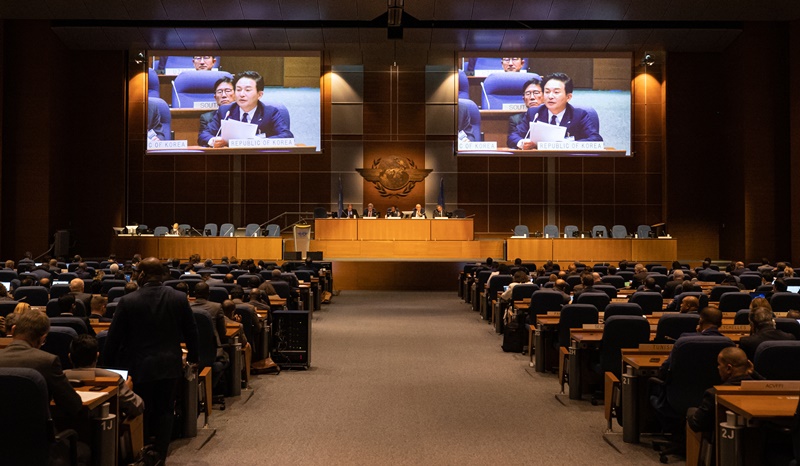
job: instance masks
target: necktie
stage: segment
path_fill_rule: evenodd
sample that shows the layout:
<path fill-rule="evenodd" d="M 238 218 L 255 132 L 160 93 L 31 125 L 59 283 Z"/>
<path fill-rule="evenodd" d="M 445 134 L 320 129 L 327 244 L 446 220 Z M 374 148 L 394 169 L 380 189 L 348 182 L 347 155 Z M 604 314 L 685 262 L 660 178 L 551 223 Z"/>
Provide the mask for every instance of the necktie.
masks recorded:
<path fill-rule="evenodd" d="M 247 123 L 248 123 L 248 113 L 245 112 L 242 117 L 241 121 Z"/>
<path fill-rule="evenodd" d="M 555 116 L 554 114 L 551 118 L 550 124 L 553 125 L 558 125 L 556 114 Z"/>

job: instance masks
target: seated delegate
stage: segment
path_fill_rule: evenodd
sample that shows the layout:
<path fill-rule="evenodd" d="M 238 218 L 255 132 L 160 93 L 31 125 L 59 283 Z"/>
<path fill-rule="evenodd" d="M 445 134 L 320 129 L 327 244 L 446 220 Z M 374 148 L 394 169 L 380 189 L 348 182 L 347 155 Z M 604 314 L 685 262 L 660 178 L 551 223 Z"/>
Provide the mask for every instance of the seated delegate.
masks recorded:
<path fill-rule="evenodd" d="M 235 120 L 251 124 L 257 125 L 256 133 L 258 137 L 275 138 L 294 138 L 286 121 L 276 108 L 265 104 L 259 100 L 263 95 L 264 84 L 261 75 L 254 71 L 246 71 L 237 75 L 234 81 L 234 103 L 221 106 L 207 126 L 204 132 L 200 133 L 198 140 L 202 145 L 218 148 L 227 146 L 229 142 L 221 137 L 221 121 L 226 120 Z"/>
<path fill-rule="evenodd" d="M 565 138 L 577 141 L 602 141 L 603 137 L 599 133 L 599 120 L 595 111 L 575 107 L 569 103 L 573 94 L 573 83 L 571 78 L 563 73 L 553 73 L 543 78 L 544 92 L 543 106 L 529 108 L 525 116 L 519 124 L 516 131 L 507 138 L 510 146 L 525 150 L 536 149 L 537 143 L 529 139 L 530 123 L 539 122 L 566 127 Z"/>

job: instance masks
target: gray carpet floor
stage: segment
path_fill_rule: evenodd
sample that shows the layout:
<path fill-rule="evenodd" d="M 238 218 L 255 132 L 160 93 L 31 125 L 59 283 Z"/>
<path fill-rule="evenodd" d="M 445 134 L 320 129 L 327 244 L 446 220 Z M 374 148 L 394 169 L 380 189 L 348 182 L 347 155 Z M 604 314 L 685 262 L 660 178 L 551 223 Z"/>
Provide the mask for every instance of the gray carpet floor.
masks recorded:
<path fill-rule="evenodd" d="M 226 411 L 214 411 L 210 424 L 217 431 L 205 445 L 200 439 L 173 441 L 168 461 L 169 465 L 349 464 L 418 464 L 433 465 L 466 464 L 631 465 L 659 464 L 657 454 L 646 445 L 623 444 L 619 426 L 604 438 L 603 407 L 561 396 L 555 375 L 534 373 L 525 355 L 505 353 L 500 349 L 501 337 L 452 292 L 344 292 L 313 316 L 312 368 L 256 377 L 251 381 L 252 395 L 229 399 Z"/>

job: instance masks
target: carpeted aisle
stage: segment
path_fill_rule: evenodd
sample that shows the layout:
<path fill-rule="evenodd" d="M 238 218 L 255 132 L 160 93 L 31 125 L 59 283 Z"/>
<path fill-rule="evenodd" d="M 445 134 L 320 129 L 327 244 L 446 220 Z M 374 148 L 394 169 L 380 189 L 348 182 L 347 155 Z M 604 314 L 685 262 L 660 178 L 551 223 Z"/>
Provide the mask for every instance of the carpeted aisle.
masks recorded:
<path fill-rule="evenodd" d="M 216 435 L 198 451 L 198 442 L 180 440 L 173 442 L 168 465 L 340 464 L 615 464 L 658 464 L 658 456 L 644 446 L 625 445 L 618 434 L 609 438 L 621 453 L 603 440 L 604 423 L 602 406 L 591 406 L 589 401 L 560 403 L 554 396 L 559 388 L 554 375 L 536 373 L 528 367 L 526 355 L 502 353 L 500 336 L 452 292 L 345 292 L 314 315 L 311 371 L 283 371 L 279 376 L 258 376 L 252 381 L 253 395 L 247 402 L 230 398 L 226 412 L 215 411 L 210 424 L 217 429 Z"/>

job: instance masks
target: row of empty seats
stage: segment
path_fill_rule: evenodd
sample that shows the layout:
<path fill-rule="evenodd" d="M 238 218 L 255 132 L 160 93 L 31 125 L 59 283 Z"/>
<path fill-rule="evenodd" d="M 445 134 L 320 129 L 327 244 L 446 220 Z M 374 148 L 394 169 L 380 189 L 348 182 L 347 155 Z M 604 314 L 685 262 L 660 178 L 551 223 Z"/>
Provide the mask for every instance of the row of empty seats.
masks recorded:
<path fill-rule="evenodd" d="M 219 226 L 215 223 L 208 223 L 204 225 L 202 232 L 194 229 L 188 224 L 179 224 L 179 229 L 182 235 L 186 236 L 231 237 L 235 236 L 258 237 L 264 236 L 269 237 L 280 237 L 280 226 L 276 224 L 270 224 L 265 226 L 263 230 L 259 224 L 252 223 L 247 225 L 243 229 L 238 229 L 231 223 L 225 223 Z M 158 226 L 153 231 L 154 236 L 165 236 L 169 234 L 170 228 L 165 226 Z M 147 225 L 138 225 L 137 230 L 140 234 L 146 232 L 148 229 Z"/>
<path fill-rule="evenodd" d="M 563 235 L 561 234 L 557 225 L 549 224 L 545 226 L 541 236 L 548 238 L 565 237 L 570 238 L 583 236 L 594 238 L 628 238 L 630 235 L 627 229 L 624 225 L 614 225 L 611 230 L 611 237 L 605 225 L 594 225 L 590 231 L 581 231 L 576 225 L 568 225 L 564 227 Z M 639 225 L 634 234 L 637 238 L 648 238 L 653 236 L 653 230 L 649 225 Z M 517 225 L 514 229 L 514 235 L 517 236 L 529 237 L 531 233 L 527 225 Z"/>

